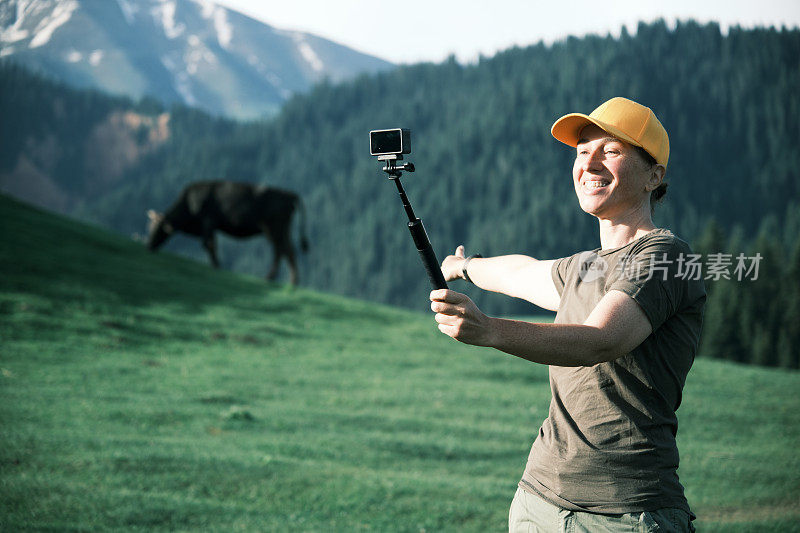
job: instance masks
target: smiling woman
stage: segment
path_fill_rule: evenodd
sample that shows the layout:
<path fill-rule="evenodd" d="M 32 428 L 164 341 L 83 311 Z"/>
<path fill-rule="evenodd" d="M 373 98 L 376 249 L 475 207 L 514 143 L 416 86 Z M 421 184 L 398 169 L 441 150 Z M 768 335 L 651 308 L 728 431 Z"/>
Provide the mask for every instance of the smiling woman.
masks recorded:
<path fill-rule="evenodd" d="M 559 531 L 576 529 L 590 531 L 691 531 L 693 517 L 678 478 L 677 417 L 683 386 L 697 350 L 705 300 L 703 282 L 682 277 L 676 266 L 692 249 L 668 230 L 653 226 L 650 197 L 663 194 L 663 181 L 669 156 L 668 133 L 649 108 L 619 96 L 604 103 L 589 115 L 574 113 L 560 118 L 550 130 L 555 138 L 577 149 L 572 171 L 575 190 L 581 209 L 598 219 L 601 248 L 546 262 L 521 255 L 465 259 L 462 245 L 441 264 L 447 281 L 460 277 L 484 289 L 522 298 L 558 312 L 552 325 L 494 318 L 484 315 L 467 296 L 447 289 L 431 292 L 432 307 L 439 330 L 461 342 L 494 348 L 535 363 L 548 365 L 552 397 L 549 412 L 533 445 L 509 513 L 509 531 Z"/>
<path fill-rule="evenodd" d="M 660 186 L 665 172 L 664 165 L 649 165 L 636 150 L 636 146 L 609 135 L 597 125 L 590 124 L 582 128 L 577 145 L 577 153 L 573 169 L 573 175 L 576 192 L 583 210 L 603 220 L 614 220 L 618 223 L 624 220 L 638 225 L 650 232 L 654 227 L 651 219 L 650 196 Z"/>
<path fill-rule="evenodd" d="M 582 210 L 598 217 L 601 227 L 601 241 L 605 249 L 611 243 L 602 241 L 615 233 L 614 227 L 638 228 L 638 237 L 655 228 L 652 220 L 653 202 L 663 198 L 667 188 L 663 182 L 670 153 L 668 133 L 651 109 L 625 98 L 617 97 L 605 102 L 590 114 L 573 113 L 560 118 L 551 128 L 552 135 L 560 141 L 578 150 L 572 172 L 576 190 Z"/>

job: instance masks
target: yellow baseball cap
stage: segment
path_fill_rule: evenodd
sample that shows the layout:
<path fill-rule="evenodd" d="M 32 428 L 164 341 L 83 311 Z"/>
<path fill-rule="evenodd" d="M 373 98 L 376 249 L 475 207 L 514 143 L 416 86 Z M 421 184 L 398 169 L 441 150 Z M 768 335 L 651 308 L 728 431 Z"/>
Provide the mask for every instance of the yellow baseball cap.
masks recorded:
<path fill-rule="evenodd" d="M 588 124 L 594 124 L 617 138 L 644 149 L 660 164 L 666 167 L 669 157 L 669 139 L 666 131 L 651 109 L 626 98 L 620 97 L 615 97 L 602 104 L 588 115 L 573 113 L 563 116 L 554 123 L 551 129 L 552 134 L 557 140 L 576 148 L 581 130 Z"/>

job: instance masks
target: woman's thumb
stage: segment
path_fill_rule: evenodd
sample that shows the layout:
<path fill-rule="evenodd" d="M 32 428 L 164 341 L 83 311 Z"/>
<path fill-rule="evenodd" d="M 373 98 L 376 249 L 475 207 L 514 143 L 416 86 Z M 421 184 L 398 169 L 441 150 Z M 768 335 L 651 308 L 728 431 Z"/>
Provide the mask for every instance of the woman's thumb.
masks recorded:
<path fill-rule="evenodd" d="M 464 258 L 465 256 L 465 249 L 463 245 L 459 245 L 456 250 L 455 252 L 455 256 L 460 258 Z"/>

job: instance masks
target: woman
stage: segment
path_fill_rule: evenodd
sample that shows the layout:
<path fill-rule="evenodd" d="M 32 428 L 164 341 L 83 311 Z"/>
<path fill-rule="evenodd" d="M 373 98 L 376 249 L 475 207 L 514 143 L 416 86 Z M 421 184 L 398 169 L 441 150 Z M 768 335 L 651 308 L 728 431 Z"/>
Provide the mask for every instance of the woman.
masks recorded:
<path fill-rule="evenodd" d="M 431 306 L 440 331 L 462 342 L 495 348 L 536 363 L 549 365 L 552 396 L 549 412 L 533 445 L 509 515 L 509 531 L 692 531 L 692 515 L 678 479 L 677 417 L 682 388 L 698 347 L 705 296 L 702 280 L 688 279 L 682 269 L 691 249 L 667 229 L 656 228 L 652 221 L 652 203 L 665 193 L 664 177 L 670 152 L 667 132 L 649 108 L 619 96 L 606 102 L 589 114 L 569 114 L 556 121 L 551 130 L 555 138 L 577 149 L 572 178 L 581 209 L 599 219 L 600 248 L 557 260 L 543 261 L 520 255 L 494 257 L 464 256 L 463 245 L 443 261 L 442 270 L 447 280 L 463 278 L 483 289 L 521 298 L 558 313 L 553 324 L 539 324 L 488 317 L 465 295 L 446 289 L 431 292 Z"/>

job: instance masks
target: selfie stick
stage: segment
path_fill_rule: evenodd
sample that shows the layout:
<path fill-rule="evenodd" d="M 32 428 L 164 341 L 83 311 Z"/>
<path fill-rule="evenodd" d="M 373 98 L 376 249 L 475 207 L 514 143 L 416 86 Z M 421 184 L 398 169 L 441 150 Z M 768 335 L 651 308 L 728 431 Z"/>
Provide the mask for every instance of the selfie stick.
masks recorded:
<path fill-rule="evenodd" d="M 379 161 L 386 161 L 386 165 L 382 170 L 387 173 L 396 186 L 404 208 L 409 220 L 408 227 L 426 270 L 431 284 L 434 289 L 444 289 L 448 288 L 439 264 L 421 220 L 417 218 L 400 181 L 401 171 L 414 172 L 415 170 L 413 163 L 406 163 L 399 167 L 395 164 L 398 160 L 402 160 L 402 155 L 392 154 L 378 157 Z"/>

